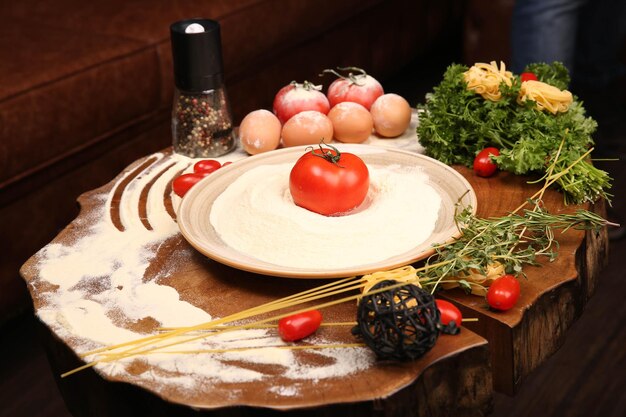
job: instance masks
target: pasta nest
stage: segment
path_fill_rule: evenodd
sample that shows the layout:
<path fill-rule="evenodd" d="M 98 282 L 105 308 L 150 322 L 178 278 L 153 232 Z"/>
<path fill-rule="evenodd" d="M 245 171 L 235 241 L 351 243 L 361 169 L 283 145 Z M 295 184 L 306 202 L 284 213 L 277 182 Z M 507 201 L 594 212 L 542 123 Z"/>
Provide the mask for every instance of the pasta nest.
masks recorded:
<path fill-rule="evenodd" d="M 400 283 L 405 282 L 416 285 L 421 288 L 421 285 L 417 277 L 416 269 L 410 265 L 386 271 L 380 271 L 365 275 L 362 277 L 362 281 L 365 281 L 365 285 L 361 288 L 361 292 L 364 294 L 371 290 L 372 287 L 378 283 L 385 280 L 394 280 Z"/>
<path fill-rule="evenodd" d="M 464 280 L 477 285 L 472 285 L 471 293 L 475 295 L 482 296 L 486 295 L 486 291 L 485 287 L 489 287 L 495 280 L 506 273 L 504 265 L 497 261 L 495 261 L 487 265 L 485 273 L 481 273 L 478 269 L 471 269 L 467 272 L 463 272 L 453 277 L 446 277 L 446 280 L 450 281 L 457 280 L 457 281 Z M 441 284 L 444 289 L 449 289 L 459 287 L 460 284 L 453 282 L 446 282 Z"/>
<path fill-rule="evenodd" d="M 512 86 L 512 79 L 513 75 L 510 71 L 506 71 L 506 67 L 504 63 L 500 61 L 500 68 L 494 60 L 490 63 L 477 63 L 464 73 L 464 79 L 467 85 L 467 88 L 479 94 L 484 98 L 491 101 L 499 101 L 502 96 L 499 87 L 503 81 L 507 86 Z"/>
<path fill-rule="evenodd" d="M 573 101 L 573 94 L 567 90 L 561 90 L 558 88 L 540 81 L 529 80 L 522 82 L 517 102 L 521 104 L 527 100 L 531 100 L 535 102 L 538 110 L 546 110 L 554 114 L 561 112 L 566 112 Z"/>

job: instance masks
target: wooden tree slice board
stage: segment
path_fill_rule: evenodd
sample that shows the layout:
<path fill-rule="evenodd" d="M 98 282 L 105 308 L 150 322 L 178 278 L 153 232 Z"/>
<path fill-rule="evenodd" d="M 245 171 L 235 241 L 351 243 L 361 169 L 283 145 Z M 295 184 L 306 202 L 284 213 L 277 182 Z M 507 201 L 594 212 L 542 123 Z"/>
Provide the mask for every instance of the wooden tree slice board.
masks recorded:
<path fill-rule="evenodd" d="M 308 370 L 310 376 L 301 378 L 285 377 L 290 366 L 229 358 L 224 360 L 226 367 L 263 376 L 256 380 L 228 382 L 219 375 L 210 379 L 200 368 L 193 387 L 164 382 L 163 372 L 140 360 L 124 364 L 123 372 L 101 368 L 97 380 L 104 383 L 123 382 L 150 392 L 149 404 L 160 400 L 201 410 L 219 409 L 227 415 L 236 415 L 241 406 L 288 410 L 298 413 L 311 407 L 321 407 L 327 415 L 348 414 L 404 415 L 410 410 L 420 409 L 420 415 L 483 415 L 490 409 L 492 382 L 498 391 L 513 393 L 523 378 L 557 349 L 566 330 L 580 313 L 595 285 L 598 271 L 606 259 L 607 235 L 571 231 L 557 237 L 560 247 L 558 260 L 539 268 L 527 268 L 528 281 L 522 280 L 522 298 L 515 309 L 501 313 L 489 311 L 483 299 L 454 290 L 444 295 L 460 306 L 465 317 L 478 317 L 479 322 L 467 323 L 459 336 L 441 336 L 435 347 L 420 360 L 400 364 L 373 361 L 362 369 L 337 376 L 314 378 L 314 371 L 342 360 L 315 350 L 294 352 L 291 358 L 302 370 Z M 53 242 L 29 260 L 20 271 L 28 284 L 38 315 L 50 330 L 49 341 L 78 352 L 87 350 L 85 342 L 68 331 L 67 321 L 59 320 L 54 296 L 68 290 L 60 280 L 60 275 L 71 274 L 71 259 L 50 266 L 51 253 L 66 255 L 65 249 L 90 248 L 85 242 L 99 242 L 88 233 L 105 220 L 109 226 L 110 245 L 123 253 L 128 236 L 163 236 L 152 240 L 145 238 L 148 260 L 139 277 L 139 283 L 152 283 L 174 289 L 181 301 L 215 317 L 221 317 L 328 282 L 265 277 L 233 269 L 209 260 L 193 250 L 178 233 L 159 233 L 160 224 L 173 225 L 175 217 L 169 181 L 188 166 L 189 162 L 166 151 L 137 161 L 106 186 L 80 196 L 81 214 Z M 503 173 L 489 179 L 477 178 L 465 167 L 455 167 L 474 187 L 478 197 L 478 215 L 483 217 L 503 215 L 514 209 L 539 188 L 526 184 L 526 179 Z M 121 286 L 115 287 L 119 266 L 112 262 L 110 274 L 78 279 L 72 289 L 80 289 L 91 302 Z M 107 314 L 117 326 L 141 334 L 152 332 L 160 325 L 157 317 L 132 318 L 111 310 Z M 354 343 L 349 327 L 328 327 L 318 330 L 320 340 L 342 343 Z M 325 321 L 354 321 L 355 304 L 345 303 L 324 310 Z M 545 196 L 545 203 L 552 212 L 572 212 L 576 207 L 564 207 L 561 194 L 550 191 Z M 57 370 L 66 371 L 77 364 L 66 355 L 58 355 Z M 83 387 L 71 376 L 61 381 L 61 386 L 75 392 Z M 170 383 L 181 376 L 173 372 Z M 112 415 L 128 415 L 118 409 Z M 146 396 L 132 395 L 138 402 Z M 602 213 L 602 205 L 591 208 Z M 83 390 L 83 401 L 91 391 Z"/>
<path fill-rule="evenodd" d="M 541 267 L 528 266 L 523 269 L 528 279 L 520 279 L 521 291 L 520 299 L 514 308 L 505 312 L 489 311 L 485 300 L 456 289 L 443 292 L 442 296 L 455 303 L 466 317 L 478 317 L 478 322 L 469 322 L 464 325 L 489 340 L 494 376 L 494 390 L 511 395 L 515 393 L 525 377 L 542 363 L 560 347 L 568 329 L 581 314 L 587 301 L 593 293 L 601 270 L 608 260 L 608 236 L 605 228 L 599 232 L 571 230 L 563 234 L 556 232 L 555 236 L 558 243 L 558 256 L 552 263 L 540 258 Z M 477 215 L 481 217 L 502 216 L 516 209 L 528 198 L 540 189 L 539 185 L 527 184 L 529 179 L 503 172 L 494 177 L 486 179 L 475 176 L 466 167 L 456 167 L 471 183 L 478 196 L 479 203 Z M 582 207 L 604 216 L 606 209 L 604 200 L 591 204 L 564 206 L 562 193 L 550 189 L 544 195 L 543 202 L 551 213 L 573 213 Z"/>
<path fill-rule="evenodd" d="M 175 229 L 175 217 L 169 181 L 190 165 L 190 161 L 166 151 L 137 161 L 110 183 L 80 197 L 81 213 L 56 239 L 29 260 L 21 270 L 31 292 L 37 314 L 49 330 L 47 336 L 57 372 L 69 371 L 78 364 L 73 352 L 80 353 L 99 346 L 87 337 L 102 338 L 94 327 L 99 323 L 114 336 L 119 328 L 140 335 L 155 332 L 162 323 L 158 315 L 172 306 L 182 311 L 191 307 L 215 317 L 222 317 L 326 283 L 327 280 L 299 280 L 261 276 L 227 267 L 206 258 L 191 248 Z M 197 356 L 180 354 L 182 363 L 165 358 L 162 366 L 149 361 L 154 355 L 139 356 L 122 363 L 105 364 L 97 369 L 99 377 L 90 379 L 77 373 L 59 381 L 67 399 L 75 399 L 75 413 L 90 415 L 108 391 L 84 384 L 117 383 L 138 387 L 151 393 L 149 397 L 124 390 L 125 401 L 135 401 L 140 409 L 153 409 L 154 403 L 175 404 L 199 410 L 220 410 L 226 415 L 238 415 L 241 406 L 298 412 L 313 407 L 322 407 L 328 415 L 345 414 L 346 410 L 360 414 L 404 415 L 417 409 L 425 415 L 475 415 L 484 414 L 491 406 L 492 384 L 486 340 L 471 331 L 465 329 L 457 336 L 442 335 L 433 349 L 419 360 L 403 363 L 376 361 L 368 348 L 305 350 L 255 357 L 253 351 L 242 357 L 237 354 L 213 354 L 219 363 L 207 362 L 207 354 Z M 136 317 L 125 299 L 147 289 L 152 283 L 158 285 L 158 291 L 175 290 L 174 305 L 169 298 L 145 316 Z M 311 343 L 355 343 L 349 326 L 321 327 Z M 355 320 L 356 305 L 349 301 L 323 310 L 325 322 L 349 322 Z M 81 314 L 96 316 L 101 308 L 108 322 L 81 323 Z M 109 405 L 112 415 L 133 415 L 129 410 Z M 262 341 L 275 336 L 270 329 L 256 336 Z M 132 251 L 145 252 L 140 260 L 132 256 Z M 211 374 L 204 366 L 215 366 L 215 373 Z"/>

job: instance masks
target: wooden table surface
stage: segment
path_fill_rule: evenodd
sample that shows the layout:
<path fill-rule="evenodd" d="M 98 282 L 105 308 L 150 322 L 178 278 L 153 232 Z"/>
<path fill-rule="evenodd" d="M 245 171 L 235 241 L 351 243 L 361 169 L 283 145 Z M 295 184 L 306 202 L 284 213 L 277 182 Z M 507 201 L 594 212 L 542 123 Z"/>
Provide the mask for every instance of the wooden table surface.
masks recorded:
<path fill-rule="evenodd" d="M 526 376 L 556 351 L 562 343 L 567 330 L 581 313 L 587 301 L 593 294 L 601 270 L 608 260 L 608 239 L 606 227 L 599 232 L 570 230 L 563 234 L 557 233 L 555 237 L 559 244 L 558 257 L 552 262 L 540 258 L 541 267 L 528 266 L 523 269 L 528 279 L 520 279 L 521 293 L 520 299 L 514 308 L 504 313 L 487 309 L 484 299 L 466 294 L 459 290 L 444 291 L 442 295 L 455 303 L 466 317 L 479 317 L 478 322 L 469 322 L 464 325 L 489 340 L 493 368 L 494 390 L 513 395 Z M 515 209 L 538 190 L 540 186 L 528 184 L 529 179 L 504 172 L 488 179 L 477 177 L 466 167 L 455 167 L 469 181 L 479 197 L 478 217 L 501 216 Z M 548 189 L 543 200 L 546 208 L 553 213 L 572 213 L 581 207 L 605 216 L 606 212 L 605 200 L 589 205 L 564 205 L 562 193 Z"/>
<path fill-rule="evenodd" d="M 556 236 L 560 246 L 558 259 L 541 267 L 525 268 L 528 279 L 521 279 L 522 296 L 516 307 L 506 312 L 494 312 L 487 309 L 485 300 L 453 289 L 442 294 L 459 306 L 465 316 L 478 318 L 478 322 L 467 322 L 458 336 L 442 335 L 432 350 L 419 360 L 403 363 L 375 362 L 347 375 L 318 378 L 288 379 L 282 366 L 246 363 L 231 359 L 228 364 L 263 374 L 260 380 L 234 383 L 216 379 L 204 379 L 191 390 L 184 390 L 150 377 L 151 367 L 135 360 L 124 372 L 111 374 L 101 368 L 96 372 L 90 369 L 59 380 L 60 387 L 71 411 L 77 415 L 195 415 L 202 414 L 221 415 L 292 414 L 297 415 L 484 415 L 490 411 L 493 390 L 513 395 L 526 376 L 556 350 L 593 292 L 599 271 L 606 261 L 607 243 L 606 230 L 599 233 L 572 231 Z M 317 280 L 299 280 L 262 276 L 234 269 L 205 258 L 190 247 L 179 233 L 149 247 L 154 252 L 143 278 L 175 289 L 181 300 L 208 312 L 214 317 L 220 317 L 325 283 Z M 81 213 L 51 244 L 72 247 L 99 218 L 107 200 L 110 204 L 105 220 L 118 230 L 120 239 L 128 234 L 121 209 L 131 193 L 138 217 L 134 227 L 150 228 L 146 204 L 151 192 L 160 192 L 167 216 L 176 219 L 169 188 L 157 189 L 156 184 L 167 182 L 184 168 L 185 164 L 167 151 L 137 161 L 110 183 L 80 197 Z M 45 248 L 24 265 L 21 272 L 28 284 L 35 307 L 43 322 L 42 331 L 54 370 L 59 374 L 81 364 L 74 351 L 83 350 L 81 342 L 49 319 L 50 299 L 59 289 L 40 275 L 46 252 Z M 463 167 L 455 167 L 472 185 L 478 197 L 478 215 L 483 217 L 504 215 L 518 206 L 539 187 L 527 184 L 527 179 L 504 173 L 489 179 L 475 177 L 471 171 Z M 325 320 L 354 321 L 355 304 L 343 303 L 324 311 Z M 295 360 L 312 369 L 327 365 L 328 357 L 311 350 L 294 353 Z M 318 331 L 324 339 L 339 343 L 354 343 L 348 327 L 327 327 Z M 579 207 L 562 205 L 562 194 L 549 190 L 543 199 L 550 212 L 570 212 Z M 141 334 L 155 332 L 159 323 L 148 318 L 124 325 Z M 586 208 L 602 214 L 605 206 L 601 202 Z M 295 386 L 297 390 L 280 396 L 278 388 Z"/>

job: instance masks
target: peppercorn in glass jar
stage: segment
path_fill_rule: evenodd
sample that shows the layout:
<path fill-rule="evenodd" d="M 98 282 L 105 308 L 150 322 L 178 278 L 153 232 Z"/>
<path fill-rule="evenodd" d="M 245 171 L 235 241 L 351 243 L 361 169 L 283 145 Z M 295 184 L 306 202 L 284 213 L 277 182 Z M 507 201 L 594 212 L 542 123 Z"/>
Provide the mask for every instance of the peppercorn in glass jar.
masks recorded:
<path fill-rule="evenodd" d="M 192 19 L 174 23 L 170 28 L 176 85 L 172 113 L 173 149 L 177 153 L 194 158 L 216 157 L 230 152 L 235 146 L 231 113 L 223 81 L 220 29 L 218 22 L 205 19 Z"/>

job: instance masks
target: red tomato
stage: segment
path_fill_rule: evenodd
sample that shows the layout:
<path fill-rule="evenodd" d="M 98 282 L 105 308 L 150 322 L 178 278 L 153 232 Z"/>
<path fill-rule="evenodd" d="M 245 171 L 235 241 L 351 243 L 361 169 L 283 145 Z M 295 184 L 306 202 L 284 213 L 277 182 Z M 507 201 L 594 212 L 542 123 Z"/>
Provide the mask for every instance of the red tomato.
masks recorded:
<path fill-rule="evenodd" d="M 207 175 L 200 173 L 187 173 L 179 176 L 173 180 L 172 185 L 173 190 L 178 196 L 183 197 L 187 192 L 190 188 Z"/>
<path fill-rule="evenodd" d="M 314 333 L 319 327 L 322 321 L 322 314 L 317 310 L 312 310 L 279 319 L 278 330 L 280 336 L 284 341 L 289 342 L 302 339 Z"/>
<path fill-rule="evenodd" d="M 440 322 L 444 325 L 448 325 L 451 321 L 455 321 L 457 327 L 461 327 L 462 315 L 459 309 L 453 304 L 445 300 L 436 299 L 436 305 L 440 312 Z"/>
<path fill-rule="evenodd" d="M 216 160 L 201 160 L 194 164 L 194 172 L 197 173 L 206 173 L 206 174 L 214 172 L 222 166 L 220 162 Z"/>
<path fill-rule="evenodd" d="M 536 75 L 534 73 L 530 72 L 523 72 L 522 74 L 521 72 L 520 78 L 522 82 L 532 80 L 537 81 L 538 79 Z"/>
<path fill-rule="evenodd" d="M 232 161 L 227 161 L 228 162 L 224 162 L 222 165 L 223 167 L 228 165 L 232 164 Z"/>
<path fill-rule="evenodd" d="M 507 274 L 496 279 L 490 286 L 486 296 L 489 306 L 494 309 L 503 311 L 511 309 L 516 303 L 520 295 L 520 285 L 517 279 L 512 275 Z"/>
<path fill-rule="evenodd" d="M 358 74 L 349 73 L 348 76 L 343 76 L 332 70 L 327 70 L 324 72 L 330 72 L 340 76 L 329 87 L 327 93 L 331 108 L 337 104 L 346 101 L 355 102 L 362 105 L 369 110 L 376 99 L 384 94 L 383 86 L 374 78 L 367 74 L 361 69 L 352 67 L 338 69 L 342 70 L 358 70 Z"/>
<path fill-rule="evenodd" d="M 326 96 L 320 91 L 321 87 L 318 87 L 307 81 L 301 84 L 294 82 L 293 82 L 279 90 L 274 99 L 273 106 L 273 111 L 283 125 L 286 122 L 294 115 L 304 111 L 311 110 L 327 114 L 330 109 L 330 105 Z"/>
<path fill-rule="evenodd" d="M 497 165 L 491 160 L 490 155 L 499 156 L 500 154 L 499 150 L 494 147 L 488 147 L 479 152 L 477 156 L 475 157 L 473 165 L 473 169 L 476 175 L 483 177 L 490 177 L 495 173 L 497 169 Z"/>
<path fill-rule="evenodd" d="M 369 189 L 369 172 L 364 162 L 356 155 L 349 153 L 341 153 L 335 148 L 330 149 L 321 147 L 308 152 L 298 159 L 290 173 L 289 184 L 291 194 L 296 205 L 323 215 L 337 215 L 345 213 L 355 208 L 363 202 Z"/>

